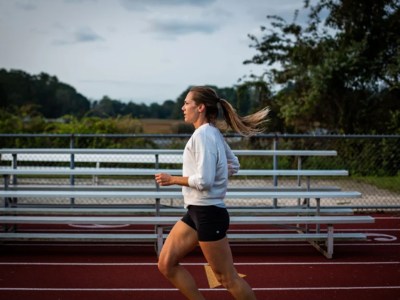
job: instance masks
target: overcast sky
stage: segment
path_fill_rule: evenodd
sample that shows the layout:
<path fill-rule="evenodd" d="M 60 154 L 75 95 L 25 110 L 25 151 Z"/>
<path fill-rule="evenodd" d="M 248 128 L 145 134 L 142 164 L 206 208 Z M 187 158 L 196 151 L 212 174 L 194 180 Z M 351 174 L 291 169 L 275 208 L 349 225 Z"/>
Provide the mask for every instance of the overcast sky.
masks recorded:
<path fill-rule="evenodd" d="M 20 69 L 31 74 L 47 73 L 72 86 L 79 92 L 91 100 L 99 100 L 105 95 L 117 100 L 149 103 L 154 102 L 161 103 L 169 99 L 174 100 L 190 85 L 212 84 L 221 87 L 232 87 L 243 75 L 259 72 L 260 68 L 252 65 L 243 66 L 243 61 L 252 57 L 256 52 L 250 46 L 249 33 L 259 35 L 260 25 L 267 25 L 266 15 L 278 15 L 292 21 L 295 9 L 302 9 L 303 0 L 0 0 L 0 68 L 11 69 Z"/>

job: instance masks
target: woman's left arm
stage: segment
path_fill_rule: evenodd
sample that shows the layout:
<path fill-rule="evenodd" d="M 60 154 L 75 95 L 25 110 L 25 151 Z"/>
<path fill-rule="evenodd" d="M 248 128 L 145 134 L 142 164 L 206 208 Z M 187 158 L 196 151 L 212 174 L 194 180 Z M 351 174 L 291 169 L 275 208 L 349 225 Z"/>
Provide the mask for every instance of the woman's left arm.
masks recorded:
<path fill-rule="evenodd" d="M 225 151 L 227 159 L 228 169 L 228 175 L 231 176 L 237 173 L 240 167 L 240 164 L 238 158 L 236 157 L 231 149 L 227 143 L 225 141 Z"/>

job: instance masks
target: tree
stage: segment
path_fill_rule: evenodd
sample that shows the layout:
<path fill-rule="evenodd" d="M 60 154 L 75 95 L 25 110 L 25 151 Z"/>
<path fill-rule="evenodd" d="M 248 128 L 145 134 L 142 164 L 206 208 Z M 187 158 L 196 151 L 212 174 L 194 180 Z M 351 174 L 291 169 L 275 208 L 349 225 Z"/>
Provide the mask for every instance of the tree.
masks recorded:
<path fill-rule="evenodd" d="M 103 97 L 100 101 L 95 103 L 93 106 L 92 110 L 88 113 L 88 115 L 103 118 L 114 117 L 118 115 L 120 110 L 121 104 L 119 101 L 111 99 L 111 98 L 107 96 L 103 96 Z"/>
<path fill-rule="evenodd" d="M 37 75 L 29 75 L 28 73 L 18 70 L 12 70 L 8 71 L 4 69 L 0 69 L 0 101 L 1 107 L 6 108 L 19 107 L 25 105 L 37 105 L 40 113 L 46 118 L 58 118 L 65 114 L 73 114 L 77 116 L 81 116 L 90 108 L 90 102 L 85 97 L 78 93 L 73 87 L 58 81 L 57 77 L 49 75 L 45 73 L 41 73 Z"/>
<path fill-rule="evenodd" d="M 284 120 L 287 128 L 293 125 L 294 131 L 305 131 L 323 127 L 330 131 L 350 133 L 387 132 L 389 115 L 397 115 L 400 110 L 400 100 L 393 101 L 400 88 L 400 37 L 398 29 L 400 25 L 400 2 L 396 0 L 367 0 L 363 1 L 341 0 L 321 0 L 313 6 L 306 0 L 303 8 L 309 11 L 308 21 L 306 25 L 297 24 L 298 11 L 292 23 L 288 23 L 280 16 L 268 16 L 271 28 L 260 27 L 264 36 L 260 39 L 253 35 L 249 35 L 252 45 L 258 52 L 252 59 L 244 62 L 269 66 L 262 78 L 267 84 L 281 87 L 274 97 L 278 110 L 278 116 Z M 327 12 L 327 16 L 323 21 L 321 15 Z"/>
<path fill-rule="evenodd" d="M 170 100 L 166 100 L 162 105 L 161 111 L 161 115 L 160 117 L 164 119 L 172 119 L 173 115 L 174 107 L 175 109 L 176 104 L 174 101 Z"/>

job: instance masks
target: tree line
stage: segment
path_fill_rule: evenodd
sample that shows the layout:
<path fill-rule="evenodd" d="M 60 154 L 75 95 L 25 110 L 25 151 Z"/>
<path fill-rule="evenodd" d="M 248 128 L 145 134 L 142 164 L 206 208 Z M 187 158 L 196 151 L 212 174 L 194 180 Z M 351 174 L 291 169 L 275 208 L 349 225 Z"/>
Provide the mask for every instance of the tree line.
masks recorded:
<path fill-rule="evenodd" d="M 15 113 L 24 106 L 26 110 L 37 113 L 48 119 L 56 119 L 66 115 L 72 115 L 79 118 L 87 116 L 91 116 L 103 118 L 115 117 L 123 115 L 130 115 L 135 118 L 171 118 L 174 105 L 173 100 L 167 100 L 161 105 L 154 103 L 149 105 L 141 104 L 137 104 L 132 102 L 124 103 L 106 96 L 99 100 L 91 101 L 77 91 L 73 87 L 58 80 L 57 76 L 52 76 L 43 72 L 37 75 L 32 75 L 20 70 L 12 70 L 0 69 L 0 104 L 2 108 Z"/>
<path fill-rule="evenodd" d="M 154 103 L 147 105 L 143 103 L 139 104 L 132 102 L 125 103 L 105 95 L 101 100 L 91 101 L 82 95 L 69 85 L 59 81 L 57 77 L 44 73 L 33 75 L 21 70 L 12 70 L 0 69 L 0 132 L 6 133 L 27 132 L 60 132 L 64 133 L 68 130 L 75 132 L 87 133 L 91 131 L 102 133 L 141 133 L 140 122 L 133 122 L 128 118 L 140 120 L 144 118 L 167 119 L 182 119 L 181 107 L 190 87 L 184 90 L 175 100 L 165 100 L 162 104 Z M 248 115 L 254 108 L 254 90 L 250 88 L 245 89 L 232 87 L 222 88 L 211 86 L 223 97 L 230 101 L 233 106 L 237 107 L 239 113 Z M 188 132 L 192 130 L 183 126 L 175 128 L 177 132 Z"/>
<path fill-rule="evenodd" d="M 229 101 L 242 116 L 268 105 L 271 109 L 267 131 L 272 132 L 302 133 L 307 132 L 339 133 L 400 134 L 400 30 L 400 0 L 320 0 L 316 2 L 305 0 L 302 8 L 294 12 L 293 20 L 289 22 L 279 16 L 267 16 L 266 24 L 261 25 L 259 34 L 249 34 L 250 46 L 257 52 L 252 58 L 245 60 L 245 64 L 264 65 L 265 73 L 244 75 L 235 86 L 223 88 L 213 86 L 221 96 Z M 68 115 L 80 120 L 84 118 L 100 119 L 129 117 L 138 119 L 145 118 L 181 119 L 180 109 L 188 90 L 183 91 L 175 100 L 167 100 L 163 103 L 139 104 L 133 102 L 125 103 L 107 96 L 95 101 L 90 101 L 70 86 L 47 74 L 30 75 L 23 71 L 0 69 L 1 131 L 6 130 L 8 116 L 53 119 Z M 298 21 L 298 16 L 305 11 L 309 16 L 305 23 Z"/>

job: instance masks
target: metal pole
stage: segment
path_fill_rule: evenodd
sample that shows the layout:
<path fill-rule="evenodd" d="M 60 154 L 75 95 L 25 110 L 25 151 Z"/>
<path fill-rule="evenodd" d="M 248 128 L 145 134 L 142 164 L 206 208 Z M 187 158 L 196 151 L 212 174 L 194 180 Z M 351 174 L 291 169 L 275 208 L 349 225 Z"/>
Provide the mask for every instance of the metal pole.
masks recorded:
<path fill-rule="evenodd" d="M 156 200 L 155 206 L 156 210 L 156 216 L 160 216 L 160 198 L 156 198 L 155 200 Z M 155 154 L 155 169 L 158 169 L 159 167 L 159 154 Z M 157 193 L 160 189 L 160 187 L 158 183 L 156 181 L 156 187 Z"/>
<path fill-rule="evenodd" d="M 302 158 L 300 155 L 298 158 L 298 170 L 300 171 L 302 168 Z M 301 176 L 299 176 L 301 175 L 297 176 L 297 184 L 299 188 L 300 188 L 302 184 L 301 180 Z M 301 204 L 301 198 L 298 198 L 298 206 L 302 205 Z"/>
<path fill-rule="evenodd" d="M 273 157 L 273 170 L 277 170 L 278 168 L 278 158 L 276 154 L 274 154 Z M 278 148 L 278 138 L 276 135 L 273 140 L 273 149 L 275 152 Z M 278 186 L 278 176 L 274 175 L 273 178 L 273 185 L 276 189 Z M 273 207 L 277 208 L 278 204 L 277 198 L 274 198 L 273 201 Z"/>
<path fill-rule="evenodd" d="M 75 159 L 75 155 L 76 154 L 72 153 L 70 155 L 70 169 L 74 169 L 75 167 L 75 162 L 74 157 Z M 75 139 L 74 134 L 71 134 L 70 139 L 70 149 L 74 149 L 75 143 Z M 70 185 L 73 186 L 75 185 L 75 177 L 74 175 L 70 175 Z M 70 198 L 70 202 L 71 206 L 74 206 L 75 204 L 75 198 Z"/>
<path fill-rule="evenodd" d="M 17 169 L 17 155 L 18 154 L 14 153 L 12 155 L 12 167 L 13 169 Z M 12 184 L 15 185 L 17 184 L 17 175 L 13 175 L 12 178 Z"/>

